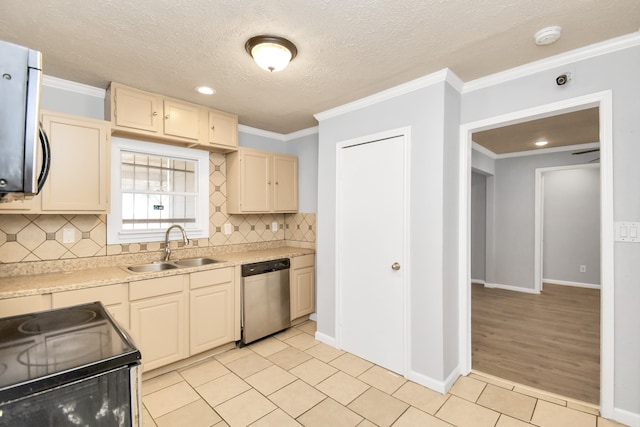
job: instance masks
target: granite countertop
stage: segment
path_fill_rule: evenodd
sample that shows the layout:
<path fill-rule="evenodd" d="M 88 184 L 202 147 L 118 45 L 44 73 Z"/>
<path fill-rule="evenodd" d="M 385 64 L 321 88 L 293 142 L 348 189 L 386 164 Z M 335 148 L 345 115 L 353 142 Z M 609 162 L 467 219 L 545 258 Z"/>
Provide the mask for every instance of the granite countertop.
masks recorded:
<path fill-rule="evenodd" d="M 276 248 L 239 252 L 214 254 L 210 256 L 221 262 L 204 266 L 192 267 L 184 267 L 156 272 L 135 273 L 127 269 L 128 265 L 81 269 L 61 272 L 4 277 L 0 277 L 0 299 L 51 293 L 131 282 L 157 277 L 162 277 L 227 267 L 256 262 L 265 261 L 281 258 L 286 258 L 315 253 L 313 249 L 286 246 Z"/>

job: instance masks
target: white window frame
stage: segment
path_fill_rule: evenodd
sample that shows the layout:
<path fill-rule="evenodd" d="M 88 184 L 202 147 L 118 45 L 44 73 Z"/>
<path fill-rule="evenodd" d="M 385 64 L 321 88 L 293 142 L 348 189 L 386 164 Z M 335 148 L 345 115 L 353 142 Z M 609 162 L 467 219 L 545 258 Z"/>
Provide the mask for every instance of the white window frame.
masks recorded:
<path fill-rule="evenodd" d="M 111 158 L 112 162 L 111 175 L 111 207 L 110 212 L 107 216 L 107 244 L 124 244 L 146 242 L 164 241 L 166 231 L 123 230 L 122 223 L 122 208 L 121 151 L 130 151 L 157 156 L 179 158 L 196 162 L 197 203 L 195 223 L 189 224 L 185 229 L 187 236 L 191 239 L 209 238 L 209 152 L 201 150 L 140 141 L 117 137 L 111 137 Z"/>

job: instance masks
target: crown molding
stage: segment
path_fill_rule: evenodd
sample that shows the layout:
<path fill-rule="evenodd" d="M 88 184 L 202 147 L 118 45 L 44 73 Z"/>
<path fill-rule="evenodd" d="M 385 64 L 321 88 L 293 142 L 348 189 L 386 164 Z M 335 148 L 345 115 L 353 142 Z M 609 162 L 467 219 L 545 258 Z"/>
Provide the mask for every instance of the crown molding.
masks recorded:
<path fill-rule="evenodd" d="M 531 150 L 501 154 L 497 154 L 483 146 L 482 146 L 474 142 L 472 144 L 472 149 L 485 155 L 495 160 L 536 155 L 550 154 L 554 153 L 578 150 L 587 150 L 601 147 L 599 142 L 573 145 Z"/>
<path fill-rule="evenodd" d="M 449 69 L 447 68 L 441 70 L 411 81 L 357 100 L 313 115 L 319 121 L 342 115 L 346 113 L 358 110 L 396 97 L 402 95 L 430 86 L 437 83 L 446 82 L 459 91 L 461 91 L 463 86 L 462 80 Z"/>
<path fill-rule="evenodd" d="M 317 126 L 297 131 L 287 134 L 283 134 L 264 130 L 244 125 L 238 125 L 238 131 L 244 133 L 251 134 L 267 138 L 285 142 L 293 140 L 302 137 L 319 133 L 319 129 Z"/>
<path fill-rule="evenodd" d="M 104 99 L 106 91 L 103 89 L 75 82 L 54 77 L 46 75 L 43 75 L 42 84 L 47 87 L 59 89 Z"/>
<path fill-rule="evenodd" d="M 640 33 L 633 33 L 605 41 L 556 55 L 520 66 L 483 77 L 464 83 L 462 91 L 462 94 L 485 88 L 519 78 L 569 64 L 599 56 L 605 54 L 611 53 L 640 45 Z"/>

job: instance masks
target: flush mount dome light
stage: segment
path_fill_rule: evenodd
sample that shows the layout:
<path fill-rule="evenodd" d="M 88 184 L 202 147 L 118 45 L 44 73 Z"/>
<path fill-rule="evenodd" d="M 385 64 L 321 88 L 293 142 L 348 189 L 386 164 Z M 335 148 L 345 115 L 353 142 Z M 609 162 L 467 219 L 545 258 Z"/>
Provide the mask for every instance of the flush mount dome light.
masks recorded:
<path fill-rule="evenodd" d="M 551 27 L 546 27 L 542 29 L 535 33 L 534 38 L 536 45 L 547 45 L 551 44 L 555 42 L 561 37 L 562 27 L 558 26 L 549 26 Z"/>
<path fill-rule="evenodd" d="M 260 67 L 271 72 L 279 71 L 285 68 L 291 60 L 293 60 L 297 54 L 297 49 L 295 45 L 288 40 L 278 36 L 261 35 L 253 37 L 246 42 L 245 47 L 246 50 Z"/>
<path fill-rule="evenodd" d="M 216 91 L 212 88 L 207 86 L 199 86 L 195 89 L 200 93 L 206 95 L 211 95 L 215 94 Z"/>

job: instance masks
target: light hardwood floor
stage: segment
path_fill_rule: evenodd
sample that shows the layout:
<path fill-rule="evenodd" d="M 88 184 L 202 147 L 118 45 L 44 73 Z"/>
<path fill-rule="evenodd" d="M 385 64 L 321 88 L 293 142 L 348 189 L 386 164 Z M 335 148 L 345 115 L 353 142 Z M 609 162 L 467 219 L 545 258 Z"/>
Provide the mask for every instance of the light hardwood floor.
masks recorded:
<path fill-rule="evenodd" d="M 472 369 L 554 393 L 595 404 L 599 402 L 600 349 L 600 290 L 544 284 L 542 293 L 538 295 L 489 288 L 476 284 L 472 284 Z"/>

